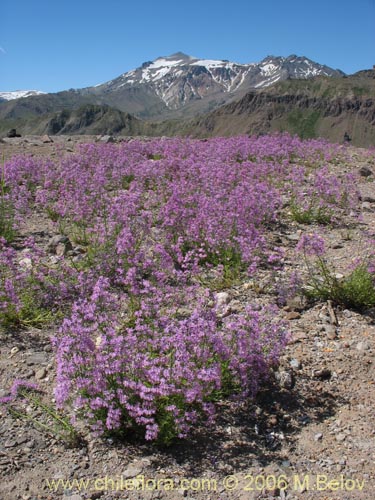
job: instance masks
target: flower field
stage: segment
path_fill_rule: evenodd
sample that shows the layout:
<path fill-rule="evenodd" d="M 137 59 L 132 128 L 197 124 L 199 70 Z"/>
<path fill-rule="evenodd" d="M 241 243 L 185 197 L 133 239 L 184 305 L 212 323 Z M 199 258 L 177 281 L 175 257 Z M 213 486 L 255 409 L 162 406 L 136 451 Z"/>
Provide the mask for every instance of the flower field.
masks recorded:
<path fill-rule="evenodd" d="M 97 434 L 137 432 L 148 440 L 168 442 L 177 437 L 184 437 L 202 420 L 213 426 L 216 404 L 223 399 L 241 401 L 254 396 L 276 366 L 288 339 L 288 331 L 279 314 L 280 297 L 275 291 L 274 304 L 264 307 L 258 303 L 249 303 L 234 311 L 224 309 L 221 300 L 225 289 L 242 280 L 256 280 L 262 269 L 281 270 L 284 264 L 284 251 L 272 236 L 287 220 L 318 227 L 336 224 L 343 215 L 355 217 L 358 204 L 357 178 L 351 173 L 332 174 L 329 166 L 341 161 L 351 162 L 344 148 L 321 140 L 303 141 L 285 134 L 275 136 L 222 138 L 201 141 L 184 139 L 134 140 L 119 144 L 82 144 L 74 154 L 65 155 L 61 151 L 53 160 L 19 155 L 3 163 L 0 196 L 0 323 L 5 330 L 53 324 L 56 329 L 52 341 L 56 354 L 56 405 L 70 414 L 74 422 L 83 421 Z M 36 215 L 53 226 L 56 242 L 43 247 L 30 238 L 22 238 L 22 226 L 28 218 Z M 308 243 L 319 256 L 323 251 L 318 239 Z"/>

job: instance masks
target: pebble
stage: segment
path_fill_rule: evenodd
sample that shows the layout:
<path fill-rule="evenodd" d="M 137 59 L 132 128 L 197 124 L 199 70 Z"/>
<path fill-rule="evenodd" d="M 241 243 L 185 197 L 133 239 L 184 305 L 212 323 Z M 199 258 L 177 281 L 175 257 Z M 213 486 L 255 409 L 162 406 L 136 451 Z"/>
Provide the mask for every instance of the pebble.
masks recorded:
<path fill-rule="evenodd" d="M 288 342 L 288 344 L 294 344 L 302 341 L 308 338 L 307 334 L 303 332 L 294 332 L 292 335 L 291 339 Z"/>
<path fill-rule="evenodd" d="M 293 320 L 301 318 L 301 314 L 295 311 L 290 311 L 292 312 L 287 313 L 285 317 L 286 320 Z"/>
<path fill-rule="evenodd" d="M 368 342 L 364 341 L 360 341 L 356 346 L 356 349 L 359 351 L 364 351 L 369 350 L 370 347 Z"/>
<path fill-rule="evenodd" d="M 321 368 L 323 369 L 315 370 L 314 369 L 313 374 L 314 378 L 318 378 L 324 380 L 331 378 L 332 374 L 331 370 L 327 368 Z"/>
<path fill-rule="evenodd" d="M 275 377 L 276 379 L 279 383 L 282 388 L 289 389 L 293 388 L 294 384 L 294 378 L 292 372 L 288 371 L 280 371 L 275 373 Z"/>
<path fill-rule="evenodd" d="M 35 352 L 28 356 L 26 361 L 27 365 L 42 364 L 47 362 L 48 360 L 48 356 L 46 352 Z"/>
<path fill-rule="evenodd" d="M 35 378 L 38 380 L 44 379 L 45 378 L 47 374 L 47 370 L 44 368 L 40 368 L 42 369 L 37 370 L 35 374 Z"/>
<path fill-rule="evenodd" d="M 361 204 L 361 208 L 364 210 L 368 211 L 372 211 L 372 206 L 370 202 L 364 202 Z"/>
<path fill-rule="evenodd" d="M 23 257 L 19 262 L 19 264 L 22 268 L 27 269 L 31 269 L 32 267 L 32 262 L 31 258 L 27 257 Z"/>
<path fill-rule="evenodd" d="M 140 467 L 136 465 L 130 465 L 129 467 L 122 472 L 122 474 L 121 474 L 124 479 L 128 479 L 133 478 L 141 474 L 142 472 L 142 467 Z"/>
<path fill-rule="evenodd" d="M 331 340 L 335 339 L 337 336 L 336 328 L 332 325 L 331 324 L 327 324 L 325 325 L 324 326 L 324 330 L 326 334 L 328 339 Z"/>
<path fill-rule="evenodd" d="M 276 426 L 278 424 L 278 420 L 276 415 L 272 415 L 268 420 L 268 424 L 271 426 Z"/>
<path fill-rule="evenodd" d="M 295 233 L 287 234 L 286 237 L 288 240 L 293 241 L 299 241 L 302 231 L 298 231 Z"/>
<path fill-rule="evenodd" d="M 298 359 L 294 358 L 292 360 L 291 358 L 289 365 L 290 363 L 291 368 L 298 370 L 301 369 L 301 363 Z"/>
<path fill-rule="evenodd" d="M 362 166 L 359 170 L 359 174 L 363 177 L 368 177 L 372 175 L 373 175 L 373 171 L 368 167 L 366 166 Z"/>
<path fill-rule="evenodd" d="M 323 436 L 323 434 L 321 433 L 316 433 L 314 437 L 315 442 L 316 441 L 318 441 L 322 440 Z"/>
<path fill-rule="evenodd" d="M 336 441 L 341 442 L 342 442 L 346 439 L 347 435 L 343 433 L 338 433 L 335 437 Z"/>
<path fill-rule="evenodd" d="M 228 304 L 230 300 L 230 297 L 228 293 L 226 292 L 218 292 L 215 297 L 216 299 L 216 303 L 218 308 L 222 307 Z"/>

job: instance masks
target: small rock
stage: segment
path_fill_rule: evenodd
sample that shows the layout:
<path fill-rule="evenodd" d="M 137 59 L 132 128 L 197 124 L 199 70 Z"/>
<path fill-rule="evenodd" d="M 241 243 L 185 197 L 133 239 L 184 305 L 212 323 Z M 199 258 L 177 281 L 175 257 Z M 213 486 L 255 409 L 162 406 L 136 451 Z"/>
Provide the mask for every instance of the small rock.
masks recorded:
<path fill-rule="evenodd" d="M 301 318 L 301 314 L 295 311 L 290 311 L 292 312 L 287 313 L 285 317 L 286 320 L 293 320 Z"/>
<path fill-rule="evenodd" d="M 40 368 L 42 369 L 37 370 L 35 374 L 35 378 L 38 380 L 44 379 L 45 378 L 47 374 L 47 370 L 44 368 Z"/>
<path fill-rule="evenodd" d="M 141 474 L 143 469 L 142 468 L 142 467 L 135 465 L 131 465 L 121 474 L 124 479 L 128 479 L 133 478 Z"/>
<path fill-rule="evenodd" d="M 332 374 L 331 370 L 327 368 L 321 368 L 323 369 L 315 370 L 314 370 L 313 374 L 314 378 L 318 378 L 323 380 L 327 380 L 331 378 Z"/>
<path fill-rule="evenodd" d="M 280 371 L 275 373 L 275 377 L 281 387 L 286 389 L 290 389 L 294 387 L 294 382 L 295 384 L 293 373 L 290 371 Z"/>
<path fill-rule="evenodd" d="M 21 137 L 21 135 L 17 133 L 16 129 L 10 129 L 7 134 L 7 138 L 12 138 Z"/>
<path fill-rule="evenodd" d="M 342 442 L 346 439 L 347 435 L 343 433 L 338 433 L 335 437 L 336 441 L 341 442 Z"/>
<path fill-rule="evenodd" d="M 375 198 L 371 196 L 364 196 L 363 198 L 363 202 L 374 203 L 375 203 Z"/>
<path fill-rule="evenodd" d="M 368 211 L 372 211 L 372 208 L 371 203 L 367 202 L 364 202 L 361 204 L 361 208 L 364 210 Z"/>
<path fill-rule="evenodd" d="M 105 135 L 101 137 L 100 137 L 99 141 L 106 144 L 110 143 L 114 143 L 115 141 L 114 137 L 109 135 Z"/>
<path fill-rule="evenodd" d="M 296 296 L 287 299 L 286 305 L 290 308 L 290 310 L 302 311 L 306 306 L 306 301 L 305 297 L 300 295 L 296 295 Z"/>
<path fill-rule="evenodd" d="M 324 326 L 324 330 L 327 335 L 327 338 L 331 340 L 335 339 L 337 336 L 336 328 L 332 325 L 331 324 L 327 324 L 325 325 Z"/>
<path fill-rule="evenodd" d="M 291 339 L 288 342 L 288 344 L 294 344 L 300 342 L 307 339 L 308 337 L 306 333 L 302 332 L 294 332 L 292 335 Z"/>
<path fill-rule="evenodd" d="M 31 258 L 27 257 L 23 257 L 19 262 L 19 264 L 22 268 L 27 269 L 31 269 L 32 267 L 32 262 Z"/>
<path fill-rule="evenodd" d="M 373 171 L 368 167 L 366 166 L 362 166 L 359 170 L 359 174 L 363 177 L 368 177 L 372 175 L 373 175 Z"/>
<path fill-rule="evenodd" d="M 323 436 L 323 434 L 321 433 L 316 433 L 314 437 L 315 442 L 316 441 L 318 441 L 322 440 Z"/>
<path fill-rule="evenodd" d="M 289 365 L 290 363 L 291 368 L 298 370 L 301 368 L 301 363 L 298 359 L 294 358 L 292 360 L 291 358 Z"/>
<path fill-rule="evenodd" d="M 38 365 L 42 365 L 43 363 L 47 363 L 48 359 L 48 356 L 46 352 L 35 352 L 28 356 L 29 357 L 25 360 L 28 366 L 36 364 Z"/>
<path fill-rule="evenodd" d="M 41 141 L 46 144 L 49 143 L 53 143 L 53 140 L 47 135 L 45 135 L 41 137 Z"/>
<path fill-rule="evenodd" d="M 222 307 L 228 304 L 230 300 L 230 297 L 228 293 L 226 292 L 218 292 L 215 297 L 216 301 L 216 304 L 218 308 Z"/>
<path fill-rule="evenodd" d="M 360 341 L 356 346 L 356 349 L 359 351 L 364 351 L 369 350 L 370 347 L 368 342 L 364 341 Z"/>

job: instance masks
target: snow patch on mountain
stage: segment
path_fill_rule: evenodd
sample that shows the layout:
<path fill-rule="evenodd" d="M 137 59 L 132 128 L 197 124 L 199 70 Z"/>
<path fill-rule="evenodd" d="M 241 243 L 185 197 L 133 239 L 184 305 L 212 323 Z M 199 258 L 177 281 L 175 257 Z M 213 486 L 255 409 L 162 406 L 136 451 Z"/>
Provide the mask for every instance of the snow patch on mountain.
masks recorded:
<path fill-rule="evenodd" d="M 26 91 L 20 90 L 16 90 L 18 91 L 0 92 L 0 100 L 5 100 L 7 101 L 22 98 L 28 97 L 36 95 L 40 95 L 45 94 L 45 92 L 34 90 L 24 90 Z"/>

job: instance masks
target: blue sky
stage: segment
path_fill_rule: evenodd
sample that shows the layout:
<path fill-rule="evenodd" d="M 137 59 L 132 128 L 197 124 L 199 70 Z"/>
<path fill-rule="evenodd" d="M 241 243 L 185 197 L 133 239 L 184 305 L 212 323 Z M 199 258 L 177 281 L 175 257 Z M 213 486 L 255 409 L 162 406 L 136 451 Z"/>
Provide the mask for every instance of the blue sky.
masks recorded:
<path fill-rule="evenodd" d="M 375 0 L 233 0 L 224 2 L 207 0 L 170 1 L 132 0 L 17 0 L 13 2 L 3 0 L 0 5 L 0 91 L 32 89 L 50 92 L 93 85 L 107 81 L 141 65 L 143 62 L 180 51 L 200 58 L 229 60 L 242 63 L 257 62 L 269 55 L 287 56 L 291 54 L 303 55 L 323 64 L 351 73 L 375 65 Z"/>

